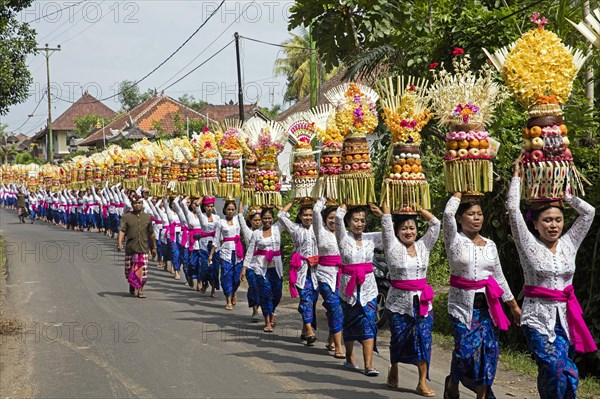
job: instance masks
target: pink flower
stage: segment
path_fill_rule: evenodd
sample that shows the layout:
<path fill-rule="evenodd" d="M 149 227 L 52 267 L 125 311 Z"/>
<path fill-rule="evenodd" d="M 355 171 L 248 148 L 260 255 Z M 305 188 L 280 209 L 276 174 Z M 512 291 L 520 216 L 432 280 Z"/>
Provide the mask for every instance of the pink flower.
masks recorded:
<path fill-rule="evenodd" d="M 430 70 L 437 68 L 439 65 L 439 63 L 438 62 L 434 62 L 430 64 L 429 67 Z"/>
<path fill-rule="evenodd" d="M 539 13 L 533 13 L 530 19 L 530 21 L 534 23 L 535 24 L 537 24 L 539 29 L 542 29 L 544 25 L 548 24 L 548 20 Z"/>
<path fill-rule="evenodd" d="M 465 53 L 463 48 L 455 47 L 452 53 L 452 56 L 455 57 L 459 55 L 463 55 Z"/>

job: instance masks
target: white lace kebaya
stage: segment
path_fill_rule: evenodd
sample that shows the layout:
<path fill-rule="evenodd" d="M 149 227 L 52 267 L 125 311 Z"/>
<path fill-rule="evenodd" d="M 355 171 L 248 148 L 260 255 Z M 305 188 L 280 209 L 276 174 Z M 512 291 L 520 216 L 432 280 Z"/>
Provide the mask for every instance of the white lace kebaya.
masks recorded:
<path fill-rule="evenodd" d="M 451 274 L 460 277 L 471 280 L 484 280 L 492 276 L 504 292 L 501 299 L 506 303 L 514 298 L 503 273 L 499 259 L 496 245 L 492 240 L 482 237 L 485 242 L 484 246 L 477 245 L 463 233 L 457 231 L 457 222 L 455 216 L 460 204 L 460 198 L 451 197 L 447 203 L 443 217 L 443 238 Z M 450 287 L 448 298 L 448 311 L 450 315 L 456 318 L 470 329 L 472 318 L 474 297 L 477 292 L 485 293 L 485 288 L 474 290 L 469 290 Z"/>
<path fill-rule="evenodd" d="M 325 208 L 325 199 L 321 198 L 316 203 L 313 209 L 313 224 L 312 226 L 315 234 L 319 256 L 331 256 L 340 255 L 337 240 L 334 233 L 327 228 L 324 224 L 324 222 L 320 212 Z M 317 267 L 317 271 L 316 275 L 318 281 L 328 284 L 331 289 L 335 291 L 337 284 L 337 278 L 338 272 L 341 273 L 337 267 L 323 266 L 319 264 Z"/>
<path fill-rule="evenodd" d="M 357 245 L 353 234 L 347 231 L 343 221 L 347 211 L 339 207 L 336 212 L 336 236 L 343 265 L 347 265 L 365 263 L 372 263 L 374 255 L 375 248 L 382 248 L 382 232 L 362 233 L 362 245 Z M 352 296 L 348 296 L 345 291 L 351 276 L 343 274 L 341 275 L 339 293 L 341 299 L 352 306 L 357 302 L 357 289 L 360 288 L 360 303 L 363 307 L 370 301 L 377 297 L 378 291 L 374 273 L 367 273 L 363 284 L 355 288 Z"/>
<path fill-rule="evenodd" d="M 440 221 L 435 217 L 427 222 L 429 227 L 423 237 L 415 242 L 416 256 L 410 256 L 405 245 L 399 241 L 395 234 L 393 222 L 391 213 L 382 215 L 382 236 L 387 265 L 388 265 L 391 280 L 416 280 L 426 278 L 430 252 L 433 248 L 439 236 L 441 225 Z M 414 315 L 413 304 L 413 297 L 416 295 L 421 296 L 421 291 L 411 291 L 398 289 L 390 287 L 386 303 L 386 308 L 391 311 L 399 314 Z M 430 302 L 429 309 L 431 310 L 432 306 Z"/>
<path fill-rule="evenodd" d="M 562 290 L 571 284 L 575 270 L 575 260 L 578 248 L 589 230 L 595 215 L 595 208 L 576 197 L 568 196 L 564 197 L 565 202 L 571 205 L 580 215 L 568 231 L 559 238 L 554 254 L 549 248 L 529 231 L 519 207 L 520 193 L 520 177 L 513 177 L 509 189 L 507 204 L 509 214 L 511 230 L 519 255 L 524 274 L 524 285 L 538 286 L 555 290 Z M 567 302 L 554 301 L 538 298 L 525 297 L 522 309 L 521 324 L 537 330 L 541 334 L 547 335 L 550 342 L 554 341 L 556 337 L 554 330 L 557 312 L 561 324 L 567 336 L 571 339 L 566 313 Z"/>
<path fill-rule="evenodd" d="M 290 220 L 290 213 L 281 211 L 278 214 L 279 220 L 286 230 L 290 233 L 294 247 L 295 252 L 306 258 L 318 255 L 316 240 L 314 232 L 312 228 L 306 228 L 299 224 L 295 223 Z M 303 289 L 305 284 L 309 265 L 307 261 L 302 260 L 302 267 L 298 270 L 296 286 L 299 289 Z M 317 288 L 317 281 L 315 273 L 311 273 L 311 278 L 313 283 L 313 287 Z"/>

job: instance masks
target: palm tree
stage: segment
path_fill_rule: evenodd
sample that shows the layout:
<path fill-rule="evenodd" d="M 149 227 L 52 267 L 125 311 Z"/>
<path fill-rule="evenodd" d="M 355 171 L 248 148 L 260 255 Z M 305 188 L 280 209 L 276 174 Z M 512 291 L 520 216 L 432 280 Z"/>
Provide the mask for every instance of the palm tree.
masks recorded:
<path fill-rule="evenodd" d="M 19 153 L 18 149 L 15 143 L 10 145 L 11 146 L 5 145 L 0 146 L 0 156 L 2 160 L 2 163 L 7 163 L 9 158 L 9 157 L 13 156 Z"/>
<path fill-rule="evenodd" d="M 291 33 L 289 39 L 283 42 L 285 56 L 275 61 L 274 73 L 278 76 L 287 76 L 287 88 L 284 94 L 284 102 L 296 101 L 310 94 L 310 41 L 306 29 L 301 29 L 299 34 Z M 325 71 L 317 50 L 317 67 L 320 67 L 322 72 L 318 77 L 318 84 L 331 78 L 338 71 L 337 67 Z"/>

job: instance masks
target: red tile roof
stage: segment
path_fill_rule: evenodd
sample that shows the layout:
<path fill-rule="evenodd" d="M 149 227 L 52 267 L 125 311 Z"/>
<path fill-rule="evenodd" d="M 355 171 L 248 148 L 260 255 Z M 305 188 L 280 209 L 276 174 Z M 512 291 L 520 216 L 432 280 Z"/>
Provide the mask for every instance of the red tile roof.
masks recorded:
<path fill-rule="evenodd" d="M 239 119 L 239 104 L 225 104 L 219 105 L 209 104 L 200 110 L 200 112 L 208 116 L 210 119 L 218 122 L 222 122 L 226 119 Z M 244 111 L 245 119 L 247 119 L 253 115 L 253 111 L 257 109 L 257 105 L 255 102 L 254 104 L 244 105 L 243 107 Z"/>
<path fill-rule="evenodd" d="M 86 92 L 81 97 L 56 119 L 52 123 L 53 130 L 73 130 L 76 128 L 75 123 L 75 119 L 89 115 L 97 115 L 104 118 L 111 119 L 116 115 L 116 112 Z"/>
<path fill-rule="evenodd" d="M 180 119 L 180 123 L 186 124 L 186 117 L 190 120 L 205 120 L 206 116 L 202 113 L 196 111 L 167 96 L 163 95 L 151 98 L 140 104 L 128 112 L 121 115 L 104 127 L 104 131 L 108 139 L 111 135 L 111 129 L 121 131 L 130 126 L 136 126 L 146 132 L 155 130 L 154 124 L 159 122 L 163 131 L 168 134 L 175 133 L 175 114 L 179 111 Z M 85 146 L 97 145 L 103 141 L 103 137 L 102 128 L 93 132 L 77 145 Z"/>

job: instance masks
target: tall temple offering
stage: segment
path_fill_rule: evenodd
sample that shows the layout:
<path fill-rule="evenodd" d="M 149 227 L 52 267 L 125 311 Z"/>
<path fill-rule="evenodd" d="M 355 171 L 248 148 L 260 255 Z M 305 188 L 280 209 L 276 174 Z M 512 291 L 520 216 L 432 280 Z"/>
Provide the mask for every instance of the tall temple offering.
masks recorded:
<path fill-rule="evenodd" d="M 217 143 L 221 157 L 220 163 L 219 180 L 216 193 L 218 197 L 229 199 L 240 197 L 242 190 L 242 159 L 244 140 L 241 129 L 241 123 L 237 120 L 226 120 L 216 128 Z"/>
<path fill-rule="evenodd" d="M 378 86 L 380 97 L 380 101 L 383 107 L 383 120 L 390 131 L 392 140 L 388 152 L 387 165 L 388 169 L 382 184 L 381 203 L 388 204 L 395 213 L 415 213 L 422 209 L 429 209 L 431 205 L 429 187 L 422 169 L 420 151 L 421 137 L 420 132 L 433 116 L 427 107 L 428 103 L 426 90 L 427 82 L 413 77 L 399 77 L 391 77 L 380 82 Z"/>
<path fill-rule="evenodd" d="M 454 74 L 443 69 L 434 71 L 434 81 L 428 90 L 431 106 L 439 123 L 448 128 L 446 138 L 446 151 L 443 159 L 446 190 L 450 192 L 461 192 L 466 196 L 480 196 L 493 190 L 493 169 L 492 160 L 497 154 L 499 143 L 491 137 L 484 127 L 494 119 L 493 110 L 509 96 L 496 82 L 494 71 L 489 65 L 485 65 L 478 75 L 470 70 L 470 57 L 466 55 L 456 55 L 452 60 Z"/>
<path fill-rule="evenodd" d="M 288 133 L 288 140 L 293 147 L 292 156 L 292 180 L 291 184 L 292 190 L 291 197 L 299 199 L 310 197 L 317 180 L 318 175 L 317 170 L 317 164 L 312 146 L 312 141 L 316 134 L 315 124 L 306 120 L 302 114 L 294 114 L 287 119 L 284 124 Z"/>
<path fill-rule="evenodd" d="M 338 182 L 339 176 L 342 170 L 342 159 L 343 137 L 338 130 L 333 122 L 328 123 L 328 120 L 332 114 L 332 105 L 320 105 L 306 112 L 304 117 L 314 125 L 316 136 L 321 143 L 317 182 L 313 188 L 312 197 L 317 198 L 325 197 L 330 204 L 337 204 L 339 199 L 338 194 Z"/>
<path fill-rule="evenodd" d="M 196 153 L 198 160 L 198 179 L 195 193 L 191 193 L 192 195 L 209 196 L 213 196 L 216 191 L 216 187 L 218 183 L 218 168 L 217 164 L 219 155 L 215 135 L 208 127 L 205 127 L 201 134 L 193 134 L 191 141 Z"/>
<path fill-rule="evenodd" d="M 364 205 L 375 202 L 374 178 L 367 140 L 367 134 L 372 134 L 378 123 L 377 111 L 375 104 L 378 99 L 377 93 L 369 87 L 354 83 L 348 83 L 336 87 L 325 93 L 328 100 L 334 105 L 334 109 L 329 119 L 327 129 L 344 137 L 342 151 L 342 170 L 338 180 L 338 194 L 340 202 L 349 205 Z"/>
<path fill-rule="evenodd" d="M 272 121 L 268 122 L 258 119 L 254 119 L 243 125 L 243 130 L 247 135 L 247 144 L 256 157 L 256 181 L 252 204 L 263 206 L 280 205 L 282 201 L 281 194 L 281 177 L 277 157 L 283 151 L 284 145 L 287 140 L 287 133 L 283 126 L 277 122 Z"/>
<path fill-rule="evenodd" d="M 520 166 L 522 180 L 522 196 L 532 201 L 549 201 L 560 199 L 566 194 L 576 193 L 584 195 L 581 179 L 574 165 L 568 137 L 568 129 L 563 118 L 562 108 L 570 95 L 575 77 L 587 58 L 580 51 L 564 45 L 556 34 L 543 28 L 547 20 L 536 13 L 530 19 L 538 27 L 527 32 L 513 44 L 499 50 L 492 54 L 483 49 L 494 65 L 501 73 L 512 95 L 529 112 L 529 119 L 523 133 L 522 152 Z"/>

